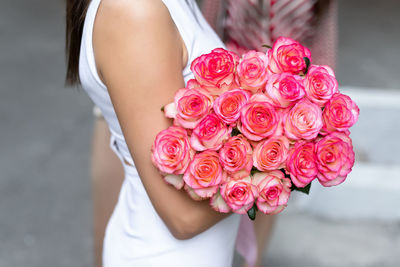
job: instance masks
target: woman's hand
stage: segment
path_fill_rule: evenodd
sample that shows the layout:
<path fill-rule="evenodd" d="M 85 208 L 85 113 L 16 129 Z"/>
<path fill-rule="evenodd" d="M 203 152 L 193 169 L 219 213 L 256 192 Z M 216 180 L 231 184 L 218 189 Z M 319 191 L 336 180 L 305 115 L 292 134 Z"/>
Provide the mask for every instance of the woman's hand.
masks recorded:
<path fill-rule="evenodd" d="M 157 133 L 171 125 L 171 121 L 165 117 L 159 108 L 172 101 L 176 91 L 185 86 L 181 71 L 186 64 L 186 51 L 179 33 L 167 9 L 160 0 L 103 0 L 99 8 L 95 23 L 93 37 L 93 44 L 98 71 L 107 87 L 120 124 L 130 151 L 143 184 L 155 209 L 174 236 L 179 239 L 187 239 L 202 232 L 227 216 L 213 211 L 209 205 L 208 201 L 194 201 L 183 191 L 179 191 L 164 182 L 157 169 L 152 165 L 150 149 Z"/>

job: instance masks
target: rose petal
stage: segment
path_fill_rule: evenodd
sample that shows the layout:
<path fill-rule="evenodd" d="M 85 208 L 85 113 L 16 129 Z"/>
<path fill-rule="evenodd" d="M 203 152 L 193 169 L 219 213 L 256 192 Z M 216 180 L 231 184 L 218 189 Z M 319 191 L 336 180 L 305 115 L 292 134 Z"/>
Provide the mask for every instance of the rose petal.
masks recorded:
<path fill-rule="evenodd" d="M 177 189 L 179 190 L 183 187 L 184 183 L 183 179 L 183 175 L 177 175 L 169 174 L 165 176 L 164 179 L 166 182 L 172 185 Z"/>

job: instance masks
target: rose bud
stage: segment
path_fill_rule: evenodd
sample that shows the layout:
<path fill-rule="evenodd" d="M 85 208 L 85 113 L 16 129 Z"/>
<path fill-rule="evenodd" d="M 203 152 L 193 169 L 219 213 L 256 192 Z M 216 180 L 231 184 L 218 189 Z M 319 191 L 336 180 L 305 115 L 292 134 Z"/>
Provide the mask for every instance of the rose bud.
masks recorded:
<path fill-rule="evenodd" d="M 286 72 L 294 74 L 298 74 L 306 69 L 306 64 L 304 58 L 305 57 L 309 58 L 311 62 L 311 53 L 309 49 L 303 46 L 298 42 L 290 38 L 284 37 L 279 37 L 274 43 L 271 49 L 267 50 L 267 54 L 269 58 L 269 70 L 273 73 L 279 73 Z"/>
<path fill-rule="evenodd" d="M 279 125 L 281 113 L 276 111 L 274 107 L 270 103 L 270 99 L 262 93 L 258 93 L 253 95 L 245 106 L 241 110 L 240 121 L 238 125 L 238 128 L 242 134 L 250 140 L 255 141 L 259 141 L 264 138 L 269 137 L 274 135 Z"/>
<path fill-rule="evenodd" d="M 217 116 L 223 121 L 227 124 L 234 126 L 236 125 L 236 123 L 240 116 L 240 112 L 241 108 L 245 105 L 252 95 L 247 91 L 240 89 L 233 89 L 222 94 L 214 100 L 213 108 Z"/>
<path fill-rule="evenodd" d="M 289 153 L 286 164 L 286 171 L 290 174 L 291 180 L 297 187 L 302 188 L 306 186 L 316 178 L 318 173 L 317 163 L 317 159 L 315 153 L 315 146 L 313 142 L 298 141 L 289 151 Z"/>
<path fill-rule="evenodd" d="M 262 141 L 258 143 L 254 150 L 253 155 L 253 163 L 256 168 L 261 171 L 264 171 L 280 169 L 285 167 L 285 163 L 288 155 L 289 149 L 289 140 L 284 136 L 280 136 L 278 137 L 273 137 Z"/>
<path fill-rule="evenodd" d="M 192 129 L 196 127 L 199 122 L 208 114 L 212 106 L 212 98 L 203 88 L 198 88 L 190 89 L 183 88 L 178 90 L 174 98 L 174 102 L 166 105 L 164 109 L 165 116 L 169 118 L 174 118 L 174 125 L 181 126 L 188 129 Z"/>
<path fill-rule="evenodd" d="M 240 84 L 241 88 L 248 90 L 254 93 L 263 88 L 269 75 L 267 70 L 268 64 L 268 57 L 263 53 L 252 50 L 244 54 L 241 59 L 237 67 L 237 76 L 238 84 Z"/>
<path fill-rule="evenodd" d="M 294 106 L 287 114 L 284 126 L 285 135 L 290 139 L 295 140 L 304 139 L 309 140 L 313 139 L 317 136 L 320 131 L 322 127 L 322 112 L 320 107 L 306 99 L 302 99 L 294 105 Z"/>
<path fill-rule="evenodd" d="M 275 74 L 270 76 L 266 84 L 265 88 L 265 92 L 269 97 L 272 101 L 273 105 L 277 107 L 286 108 L 293 105 L 298 100 L 305 96 L 303 80 L 301 77 L 287 73 L 282 73 L 280 74 Z"/>
<path fill-rule="evenodd" d="M 224 92 L 232 88 L 236 85 L 235 80 L 235 76 L 236 66 L 240 58 L 235 54 L 222 48 L 216 48 L 209 53 L 202 55 L 194 60 L 191 65 L 191 69 L 196 79 L 202 87 L 204 87 L 210 94 L 215 95 L 219 95 Z"/>
<path fill-rule="evenodd" d="M 257 187 L 252 184 L 252 180 L 250 176 L 237 180 L 231 180 L 221 186 L 220 193 L 222 197 L 225 202 L 235 213 L 244 214 L 252 207 L 256 198 L 258 194 Z"/>
<path fill-rule="evenodd" d="M 151 159 L 153 163 L 160 171 L 165 176 L 165 180 L 179 189 L 183 187 L 183 182 L 182 177 L 178 174 L 183 174 L 189 165 L 194 154 L 194 150 L 190 146 L 186 130 L 180 127 L 174 126 L 170 126 L 170 127 L 158 133 L 151 149 L 152 155 Z"/>
<path fill-rule="evenodd" d="M 324 109 L 322 114 L 323 122 L 322 132 L 327 133 L 336 131 L 340 131 L 345 132 L 352 126 L 357 122 L 359 114 L 359 109 L 355 102 L 348 96 L 340 93 L 336 93 L 330 100 L 326 105 Z"/>
<path fill-rule="evenodd" d="M 183 179 L 189 188 L 193 190 L 195 194 L 202 198 L 209 198 L 213 196 L 218 190 L 220 184 L 226 180 L 226 174 L 223 170 L 219 162 L 219 156 L 217 152 L 209 150 L 205 151 L 197 154 L 196 153 L 192 161 L 184 174 Z"/>
<path fill-rule="evenodd" d="M 257 206 L 260 211 L 267 214 L 276 214 L 282 211 L 287 205 L 291 192 L 291 180 L 285 177 L 283 172 L 278 170 L 273 171 L 265 172 L 261 172 L 254 174 L 253 179 L 253 184 L 257 186 L 258 191 Z"/>
<path fill-rule="evenodd" d="M 335 77 L 333 70 L 328 66 L 322 66 L 312 65 L 309 69 L 305 79 L 305 89 L 307 98 L 314 103 L 321 107 L 323 107 L 327 101 L 329 101 L 334 94 L 338 92 L 338 83 Z"/>
<path fill-rule="evenodd" d="M 231 137 L 225 143 L 223 147 L 219 150 L 220 162 L 224 169 L 231 178 L 236 179 L 245 178 L 243 177 L 249 176 L 253 165 L 252 156 L 252 149 L 250 144 L 243 135 L 239 134 L 239 135 Z"/>
<path fill-rule="evenodd" d="M 318 174 L 318 180 L 324 187 L 334 186 L 344 182 L 348 174 L 352 169 L 355 159 L 355 154 L 353 150 L 352 142 L 350 137 L 344 133 L 338 132 L 333 132 L 317 142 L 316 145 L 316 155 L 319 173 Z"/>
<path fill-rule="evenodd" d="M 222 146 L 224 141 L 229 138 L 233 127 L 228 126 L 222 121 L 218 118 L 216 114 L 211 113 L 206 116 L 196 127 L 193 131 L 190 139 L 190 143 L 193 148 L 198 151 L 203 151 L 207 149 L 215 150 L 219 150 Z"/>

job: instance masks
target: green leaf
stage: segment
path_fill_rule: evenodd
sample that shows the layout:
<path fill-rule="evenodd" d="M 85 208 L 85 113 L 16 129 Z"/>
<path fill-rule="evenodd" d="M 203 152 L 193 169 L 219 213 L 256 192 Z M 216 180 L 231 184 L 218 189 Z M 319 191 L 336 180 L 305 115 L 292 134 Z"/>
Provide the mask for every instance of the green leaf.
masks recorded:
<path fill-rule="evenodd" d="M 248 216 L 251 220 L 255 220 L 256 216 L 256 211 L 257 213 L 258 209 L 255 203 L 254 203 L 252 207 L 252 208 L 247 211 Z"/>
<path fill-rule="evenodd" d="M 251 175 L 253 175 L 258 172 L 260 172 L 257 168 L 253 166 L 251 170 Z"/>
<path fill-rule="evenodd" d="M 272 47 L 272 46 L 265 44 L 264 44 L 261 46 L 267 48 L 271 49 Z"/>
<path fill-rule="evenodd" d="M 241 132 L 237 129 L 239 128 L 235 127 L 232 129 L 231 136 L 236 136 L 240 134 Z"/>
<path fill-rule="evenodd" d="M 164 112 L 165 108 L 163 107 L 165 106 L 161 107 L 161 111 Z"/>
<path fill-rule="evenodd" d="M 310 191 L 311 185 L 311 181 L 308 185 L 302 188 L 296 187 L 292 182 L 292 185 L 291 190 L 294 191 L 294 190 L 304 193 L 308 195 Z"/>
<path fill-rule="evenodd" d="M 285 178 L 291 179 L 290 174 L 289 174 L 284 170 L 286 169 L 281 168 L 280 171 L 282 171 L 284 174 Z"/>
<path fill-rule="evenodd" d="M 311 63 L 310 59 L 307 57 L 305 57 L 303 58 L 306 64 L 306 68 L 304 72 L 304 75 L 306 75 L 308 71 L 309 67 Z"/>

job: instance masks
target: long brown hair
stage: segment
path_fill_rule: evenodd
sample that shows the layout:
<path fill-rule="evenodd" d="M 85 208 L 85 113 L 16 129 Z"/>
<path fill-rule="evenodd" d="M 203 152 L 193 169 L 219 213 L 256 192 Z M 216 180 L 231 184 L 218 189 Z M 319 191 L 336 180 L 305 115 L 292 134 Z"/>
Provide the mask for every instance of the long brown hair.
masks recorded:
<path fill-rule="evenodd" d="M 66 75 L 66 85 L 76 85 L 80 83 L 79 76 L 79 63 L 80 47 L 82 36 L 84 22 L 88 6 L 89 6 L 90 0 L 66 0 L 66 40 L 65 44 L 66 48 L 67 70 Z"/>

